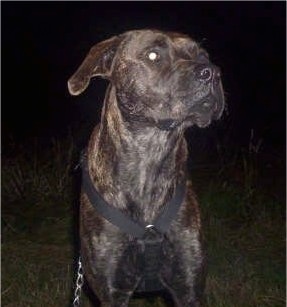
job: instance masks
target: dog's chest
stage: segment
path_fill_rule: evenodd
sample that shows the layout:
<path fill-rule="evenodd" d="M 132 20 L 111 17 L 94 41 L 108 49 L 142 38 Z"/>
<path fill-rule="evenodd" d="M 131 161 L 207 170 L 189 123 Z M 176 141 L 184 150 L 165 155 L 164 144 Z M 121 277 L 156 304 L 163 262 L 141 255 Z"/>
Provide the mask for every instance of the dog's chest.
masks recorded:
<path fill-rule="evenodd" d="M 139 281 L 135 290 L 135 292 L 145 292 L 158 291 L 164 288 L 160 281 L 159 276 L 165 263 L 164 258 L 164 244 L 165 239 L 163 235 L 151 229 L 148 229 L 143 239 L 137 239 L 127 246 L 118 263 L 115 274 L 115 278 L 121 283 L 128 277 L 127 271 L 131 271 L 133 275 L 139 276 Z"/>

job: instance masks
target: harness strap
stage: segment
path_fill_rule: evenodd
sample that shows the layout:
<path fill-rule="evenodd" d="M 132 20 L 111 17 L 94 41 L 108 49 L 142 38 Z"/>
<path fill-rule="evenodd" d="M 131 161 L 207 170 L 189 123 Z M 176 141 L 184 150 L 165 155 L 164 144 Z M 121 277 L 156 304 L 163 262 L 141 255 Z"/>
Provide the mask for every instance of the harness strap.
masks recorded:
<path fill-rule="evenodd" d="M 185 191 L 185 183 L 181 183 L 177 186 L 174 197 L 167 203 L 161 214 L 154 220 L 152 224 L 146 226 L 134 221 L 129 217 L 115 207 L 110 205 L 104 200 L 96 189 L 93 183 L 89 174 L 87 160 L 85 156 L 82 161 L 83 165 L 82 170 L 82 179 L 84 192 L 86 193 L 91 203 L 96 210 L 100 214 L 107 220 L 127 234 L 136 237 L 140 239 L 143 238 L 147 228 L 152 226 L 162 233 L 165 233 L 168 229 L 172 221 L 175 217 L 179 209 L 184 197 Z"/>
<path fill-rule="evenodd" d="M 162 211 L 162 213 L 157 216 L 154 221 L 153 224 L 156 229 L 162 233 L 165 233 L 168 229 L 172 221 L 175 217 L 183 201 L 185 193 L 185 186 L 182 182 L 177 186 L 174 197 L 168 202 Z"/>
<path fill-rule="evenodd" d="M 87 195 L 91 203 L 98 213 L 104 217 L 104 218 L 127 234 L 132 235 L 138 238 L 142 238 L 145 232 L 145 228 L 144 226 L 134 222 L 133 220 L 128 217 L 118 209 L 108 204 L 101 196 L 96 189 L 90 177 L 88 170 L 87 160 L 84 158 L 83 173 L 83 179 L 82 177 L 84 191 Z"/>

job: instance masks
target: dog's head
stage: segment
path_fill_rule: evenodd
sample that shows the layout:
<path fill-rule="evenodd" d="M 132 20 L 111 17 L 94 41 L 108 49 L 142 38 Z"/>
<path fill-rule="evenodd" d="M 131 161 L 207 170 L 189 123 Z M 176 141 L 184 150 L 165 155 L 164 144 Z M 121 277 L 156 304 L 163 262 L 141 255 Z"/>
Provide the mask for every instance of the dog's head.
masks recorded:
<path fill-rule="evenodd" d="M 68 85 L 69 90 L 72 95 L 78 95 L 86 89 L 92 76 L 101 76 L 110 80 L 115 88 L 118 106 L 126 119 L 136 120 L 168 130 L 181 125 L 186 126 L 195 125 L 202 127 L 208 126 L 213 119 L 219 119 L 223 113 L 224 105 L 224 97 L 220 74 L 220 69 L 210 62 L 207 52 L 188 36 L 172 32 L 163 32 L 156 30 L 137 30 L 128 32 L 96 44 L 90 51 L 79 68 L 69 80 Z"/>

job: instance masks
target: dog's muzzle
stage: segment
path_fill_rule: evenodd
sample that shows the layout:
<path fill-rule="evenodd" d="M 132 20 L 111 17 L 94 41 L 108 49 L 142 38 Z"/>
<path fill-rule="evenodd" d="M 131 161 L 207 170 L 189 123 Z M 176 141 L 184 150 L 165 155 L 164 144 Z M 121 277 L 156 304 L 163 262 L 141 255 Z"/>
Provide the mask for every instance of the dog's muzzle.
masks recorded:
<path fill-rule="evenodd" d="M 196 65 L 193 69 L 193 79 L 196 84 L 196 86 L 194 94 L 195 100 L 190 108 L 190 118 L 200 127 L 205 127 L 210 124 L 211 120 L 215 119 L 216 120 L 220 118 L 222 114 L 224 107 L 224 97 L 223 90 L 221 82 L 221 73 L 220 69 L 216 66 L 210 63 L 201 63 Z"/>

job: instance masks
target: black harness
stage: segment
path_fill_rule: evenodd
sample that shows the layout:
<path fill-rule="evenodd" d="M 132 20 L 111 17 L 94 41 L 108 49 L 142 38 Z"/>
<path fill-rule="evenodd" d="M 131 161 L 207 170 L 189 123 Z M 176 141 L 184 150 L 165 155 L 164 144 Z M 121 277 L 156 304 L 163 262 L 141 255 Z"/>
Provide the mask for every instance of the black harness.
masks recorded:
<path fill-rule="evenodd" d="M 104 200 L 96 189 L 91 179 L 88 169 L 87 159 L 85 157 L 82 161 L 82 184 L 83 190 L 87 195 L 90 202 L 99 214 L 111 223 L 119 228 L 121 231 L 138 239 L 138 242 L 143 246 L 142 251 L 143 249 L 140 262 L 142 263 L 143 271 L 143 278 L 140 284 L 136 290 L 137 292 L 152 291 L 156 291 L 162 289 L 162 285 L 156 276 L 161 264 L 162 246 L 164 235 L 167 231 L 172 221 L 175 217 L 183 200 L 185 193 L 185 182 L 182 182 L 177 186 L 174 197 L 167 203 L 162 211 L 150 224 L 144 225 L 131 219 L 122 212 L 109 204 Z"/>

